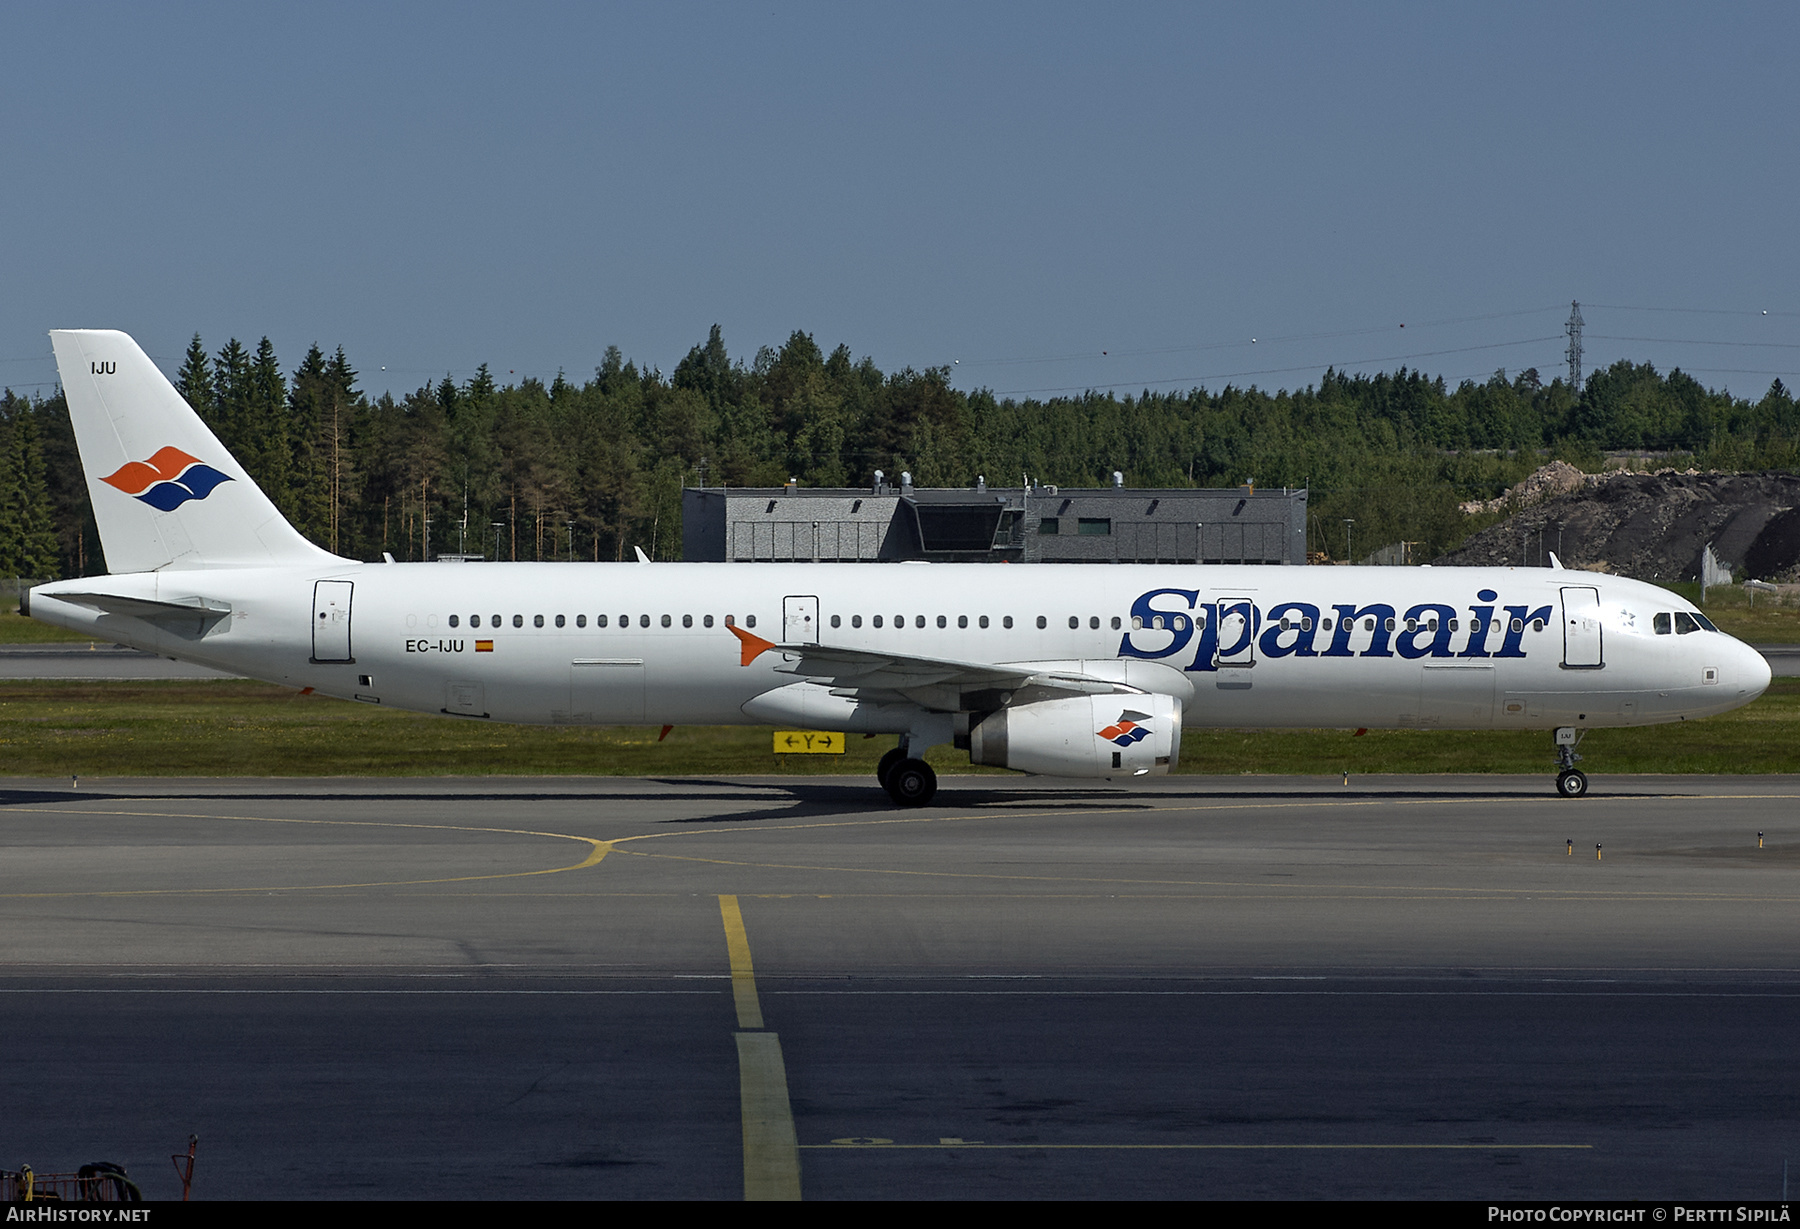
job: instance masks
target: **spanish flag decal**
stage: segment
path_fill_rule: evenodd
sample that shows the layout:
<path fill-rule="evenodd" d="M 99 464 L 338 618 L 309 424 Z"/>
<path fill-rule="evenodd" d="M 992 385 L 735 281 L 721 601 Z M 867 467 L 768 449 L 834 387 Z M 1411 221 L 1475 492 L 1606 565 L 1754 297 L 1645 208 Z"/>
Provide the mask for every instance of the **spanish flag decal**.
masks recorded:
<path fill-rule="evenodd" d="M 475 652 L 493 652 L 493 640 L 482 640 L 478 639 L 475 643 Z"/>

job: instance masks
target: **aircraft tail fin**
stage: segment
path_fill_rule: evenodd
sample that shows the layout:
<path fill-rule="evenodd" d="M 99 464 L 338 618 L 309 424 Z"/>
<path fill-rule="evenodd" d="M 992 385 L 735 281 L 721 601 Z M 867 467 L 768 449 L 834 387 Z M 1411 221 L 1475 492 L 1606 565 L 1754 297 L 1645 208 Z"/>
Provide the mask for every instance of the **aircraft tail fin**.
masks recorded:
<path fill-rule="evenodd" d="M 50 333 L 109 573 L 133 573 L 170 567 L 273 566 L 332 562 L 336 557 L 310 543 L 294 529 L 131 337 L 114 330 L 57 330 Z"/>

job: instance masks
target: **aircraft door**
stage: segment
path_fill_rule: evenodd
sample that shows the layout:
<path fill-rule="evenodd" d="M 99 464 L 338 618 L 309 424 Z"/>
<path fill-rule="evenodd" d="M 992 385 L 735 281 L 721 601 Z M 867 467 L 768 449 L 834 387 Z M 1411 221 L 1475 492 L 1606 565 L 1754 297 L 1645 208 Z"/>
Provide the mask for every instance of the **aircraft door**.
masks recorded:
<path fill-rule="evenodd" d="M 1257 613 L 1253 602 L 1247 598 L 1220 598 L 1213 606 L 1212 617 L 1216 620 L 1217 628 L 1215 664 L 1220 667 L 1247 667 L 1255 665 L 1255 640 Z"/>
<path fill-rule="evenodd" d="M 1597 587 L 1565 587 L 1561 589 L 1565 645 L 1563 664 L 1566 668 L 1599 668 L 1603 666 L 1603 633 L 1600 621 L 1600 605 Z"/>
<path fill-rule="evenodd" d="M 784 618 L 783 643 L 796 644 L 818 644 L 819 602 L 817 596 L 787 596 L 784 600 Z"/>
<path fill-rule="evenodd" d="M 353 583 L 348 581 L 316 581 L 312 623 L 313 647 L 311 660 L 316 663 L 353 663 L 350 632 Z"/>

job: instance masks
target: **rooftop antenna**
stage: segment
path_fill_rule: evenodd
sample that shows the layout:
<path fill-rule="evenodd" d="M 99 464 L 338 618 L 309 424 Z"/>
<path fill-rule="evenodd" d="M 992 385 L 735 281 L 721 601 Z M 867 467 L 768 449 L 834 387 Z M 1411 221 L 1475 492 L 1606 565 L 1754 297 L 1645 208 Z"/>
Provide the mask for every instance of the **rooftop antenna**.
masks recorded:
<path fill-rule="evenodd" d="M 1582 386 L 1582 330 L 1584 322 L 1580 313 L 1578 301 L 1572 301 L 1571 314 L 1564 328 L 1569 338 L 1569 344 L 1566 352 L 1569 368 L 1569 381 L 1572 390 L 1579 394 Z"/>

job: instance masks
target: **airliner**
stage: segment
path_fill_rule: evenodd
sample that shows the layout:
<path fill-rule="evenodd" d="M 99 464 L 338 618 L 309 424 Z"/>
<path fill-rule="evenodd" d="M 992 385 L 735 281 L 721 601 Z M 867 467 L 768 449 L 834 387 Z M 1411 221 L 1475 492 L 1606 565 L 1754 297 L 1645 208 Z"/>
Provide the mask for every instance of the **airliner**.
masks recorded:
<path fill-rule="evenodd" d="M 1170 773 L 1179 762 L 1182 726 L 1548 730 L 1561 797 L 1588 792 L 1576 749 L 1588 729 L 1692 720 L 1747 705 L 1768 687 L 1768 663 L 1679 597 L 1646 583 L 1562 567 L 1512 568 L 905 564 L 635 563 L 365 562 L 334 556 L 298 534 L 129 335 L 111 330 L 66 330 L 51 335 L 109 574 L 36 585 L 20 604 L 32 618 L 151 652 L 320 694 L 474 721 L 543 724 L 758 724 L 898 737 L 876 774 L 896 805 L 925 806 L 937 790 L 926 749 L 951 743 L 976 763 L 1053 776 L 1128 782 Z"/>

